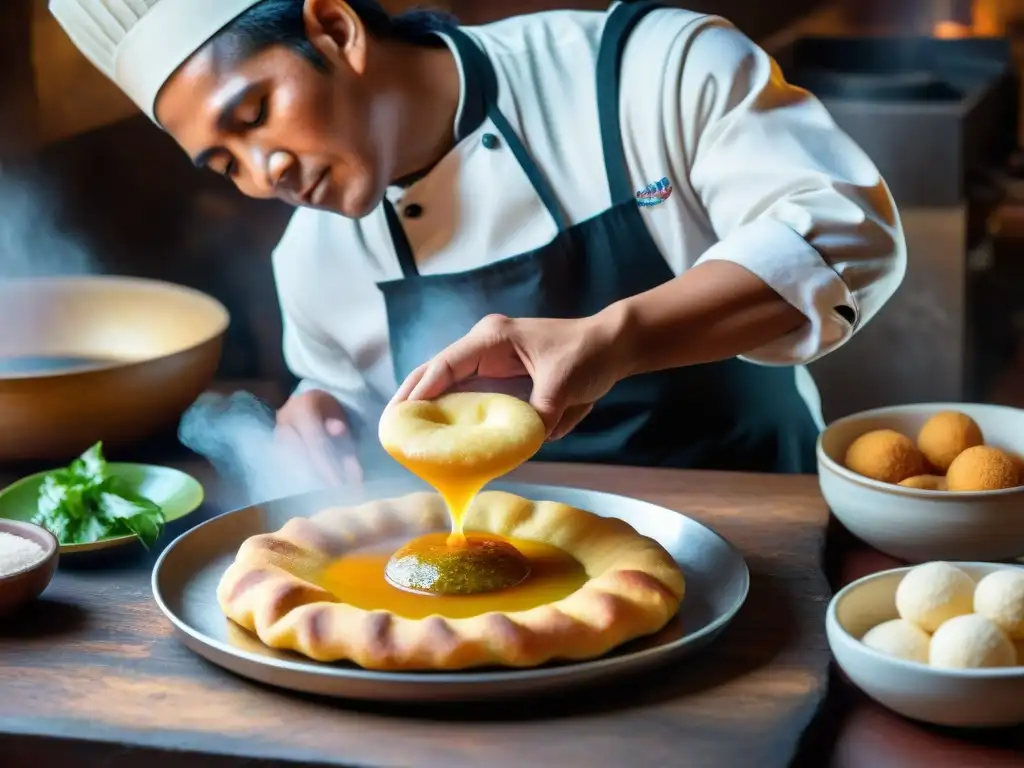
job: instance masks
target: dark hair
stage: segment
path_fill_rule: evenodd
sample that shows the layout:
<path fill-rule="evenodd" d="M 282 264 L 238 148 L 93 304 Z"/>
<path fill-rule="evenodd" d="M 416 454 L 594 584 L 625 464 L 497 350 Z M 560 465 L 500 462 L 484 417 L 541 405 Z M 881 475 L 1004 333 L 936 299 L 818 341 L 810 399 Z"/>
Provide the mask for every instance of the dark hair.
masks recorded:
<path fill-rule="evenodd" d="M 308 39 L 303 15 L 305 0 L 264 0 L 237 17 L 221 30 L 213 40 L 219 54 L 235 59 L 244 59 L 272 46 L 279 45 L 292 49 L 322 70 L 325 65 L 319 53 Z M 389 14 L 377 0 L 345 0 L 361 19 L 370 34 L 380 39 L 391 39 L 430 47 L 444 45 L 435 34 L 458 24 L 455 18 L 441 11 L 426 9 L 412 9 L 397 15 Z"/>

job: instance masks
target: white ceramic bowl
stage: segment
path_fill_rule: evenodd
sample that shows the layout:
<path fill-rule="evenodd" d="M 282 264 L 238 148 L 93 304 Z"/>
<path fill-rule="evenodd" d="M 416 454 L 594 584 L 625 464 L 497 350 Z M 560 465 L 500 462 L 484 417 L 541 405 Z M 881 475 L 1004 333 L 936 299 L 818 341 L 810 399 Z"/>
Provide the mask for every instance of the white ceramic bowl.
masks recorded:
<path fill-rule="evenodd" d="M 981 428 L 986 444 L 1009 451 L 1016 456 L 1024 456 L 1024 410 L 1001 406 L 958 403 L 939 403 L 889 407 L 856 414 L 835 421 L 820 436 L 817 448 L 819 483 L 823 496 L 836 517 L 853 534 L 876 549 L 907 562 L 924 562 L 932 560 L 1006 560 L 1024 556 L 1024 487 L 996 491 L 965 493 L 928 491 L 887 484 L 861 476 L 842 465 L 847 448 L 859 436 L 875 429 L 892 428 L 915 440 L 919 430 L 930 416 L 942 410 L 956 410 L 971 416 Z"/>
<path fill-rule="evenodd" d="M 852 583 L 835 595 L 826 613 L 826 628 L 829 644 L 839 666 L 852 682 L 878 703 L 906 717 L 938 725 L 961 727 L 994 727 L 1024 723 L 1024 667 L 971 670 L 938 669 L 924 664 L 893 658 L 865 646 L 859 639 L 872 627 L 898 616 L 895 606 L 895 592 L 900 581 L 909 568 L 900 568 L 868 576 Z M 976 580 L 996 570 L 1015 566 L 954 562 Z"/>

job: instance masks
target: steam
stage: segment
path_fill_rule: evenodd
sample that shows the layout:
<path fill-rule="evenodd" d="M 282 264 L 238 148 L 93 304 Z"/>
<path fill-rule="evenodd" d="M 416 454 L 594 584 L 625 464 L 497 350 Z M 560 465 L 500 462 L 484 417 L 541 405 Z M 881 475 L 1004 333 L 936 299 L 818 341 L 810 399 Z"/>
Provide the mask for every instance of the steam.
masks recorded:
<path fill-rule="evenodd" d="M 201 396 L 181 418 L 178 436 L 184 446 L 207 459 L 224 479 L 228 493 L 249 505 L 330 487 L 330 479 L 322 476 L 303 448 L 279 439 L 275 434 L 275 412 L 251 393 L 240 392 L 227 396 L 209 393 Z M 103 268 L 84 243 L 60 229 L 52 203 L 41 186 L 0 169 L 0 282 L 11 279 L 100 274 Z M 430 315 L 414 329 L 414 346 L 427 352 L 439 350 L 462 335 L 474 321 L 488 313 L 487 295 L 469 291 L 457 296 L 447 296 L 444 306 L 430 307 Z M 356 451 L 366 479 L 408 476 L 382 449 L 376 437 L 376 420 L 391 393 L 369 391 L 352 416 L 354 421 L 360 413 L 365 421 L 352 424 L 357 440 Z M 15 302 L 19 306 L 0 307 L 8 338 L 24 338 L 30 335 L 51 308 Z M 531 382 L 528 378 L 499 381 L 478 378 L 458 385 L 457 390 L 500 391 L 529 400 Z M 376 121 L 387 129 L 389 109 L 383 109 Z M 0 344 L 0 361 L 6 353 Z M 19 330 L 12 335 L 12 324 Z"/>
<path fill-rule="evenodd" d="M 27 182 L 11 176 L 4 176 L 0 168 L 0 280 L 18 278 L 81 275 L 97 273 L 97 266 L 86 247 L 61 231 L 52 214 L 52 207 L 45 204 L 45 196 Z"/>
<path fill-rule="evenodd" d="M 238 392 L 229 396 L 207 393 L 200 397 L 184 415 L 179 425 L 179 439 L 186 447 L 205 457 L 231 486 L 231 492 L 243 495 L 245 504 L 254 504 L 327 487 L 327 482 L 319 476 L 302 450 L 275 438 L 275 414 L 269 407 L 250 393 Z"/>

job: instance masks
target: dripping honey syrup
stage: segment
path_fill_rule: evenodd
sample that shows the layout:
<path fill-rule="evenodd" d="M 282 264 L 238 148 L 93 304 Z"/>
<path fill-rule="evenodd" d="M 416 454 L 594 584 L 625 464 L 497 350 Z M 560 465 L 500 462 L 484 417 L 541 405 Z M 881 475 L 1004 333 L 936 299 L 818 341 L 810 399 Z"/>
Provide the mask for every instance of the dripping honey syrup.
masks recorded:
<path fill-rule="evenodd" d="M 386 577 L 387 566 L 396 549 L 410 542 L 349 554 L 330 566 L 324 573 L 323 586 L 347 604 L 367 610 L 385 610 L 412 620 L 438 614 L 450 618 L 466 618 L 490 612 L 509 612 L 522 611 L 561 600 L 574 592 L 588 580 L 584 568 L 572 557 L 555 547 L 540 542 L 508 540 L 490 534 L 470 533 L 469 539 L 479 541 L 502 541 L 512 544 L 529 563 L 529 574 L 518 584 L 494 591 L 452 595 L 426 594 L 395 586 Z M 454 550 L 467 546 L 464 518 L 475 496 L 492 480 L 529 458 L 526 454 L 509 458 L 508 467 L 490 466 L 487 472 L 462 471 L 404 457 L 401 463 L 411 472 L 432 486 L 444 500 L 450 516 L 451 528 L 446 544 Z M 413 541 L 413 550 L 420 542 Z M 426 536 L 422 543 L 430 541 Z"/>
<path fill-rule="evenodd" d="M 450 541 L 453 545 L 461 543 L 464 537 L 464 518 L 474 498 L 488 482 L 495 479 L 489 475 L 482 476 L 474 474 L 448 473 L 442 472 L 435 467 L 406 460 L 407 466 L 411 471 L 432 486 L 443 499 L 449 512 L 452 526 Z"/>
<path fill-rule="evenodd" d="M 350 553 L 329 566 L 319 580 L 322 586 L 343 602 L 368 611 L 385 610 L 406 618 L 421 619 L 435 614 L 450 618 L 466 618 L 490 612 L 516 612 L 559 601 L 579 589 L 588 579 L 585 570 L 579 562 L 558 548 L 539 542 L 503 538 L 488 534 L 469 532 L 469 538 L 508 541 L 530 561 L 530 572 L 524 581 L 512 587 L 488 593 L 446 596 L 417 593 L 394 586 L 385 577 L 386 566 L 395 550 L 407 542 L 397 541 Z"/>

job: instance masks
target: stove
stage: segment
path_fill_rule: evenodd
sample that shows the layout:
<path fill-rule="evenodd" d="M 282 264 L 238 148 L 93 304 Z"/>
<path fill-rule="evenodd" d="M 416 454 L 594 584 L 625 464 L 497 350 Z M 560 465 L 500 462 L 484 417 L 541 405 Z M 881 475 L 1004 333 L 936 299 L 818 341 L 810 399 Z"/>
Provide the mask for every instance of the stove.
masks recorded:
<path fill-rule="evenodd" d="M 985 305 L 983 287 L 992 281 L 996 213 L 1006 193 L 1010 162 L 1018 147 L 1019 82 L 1014 70 L 1010 41 L 1002 38 L 937 39 L 929 37 L 804 37 L 775 55 L 789 81 L 816 94 L 837 122 L 874 160 L 893 193 L 904 225 L 909 257 L 908 271 L 900 291 L 880 314 L 842 349 L 811 366 L 822 393 L 826 420 L 871 407 L 911 402 L 984 400 L 985 339 L 979 336 L 979 313 Z"/>
<path fill-rule="evenodd" d="M 839 125 L 859 143 L 878 165 L 900 206 L 954 205 L 962 199 L 974 174 L 1002 164 L 1017 145 L 1018 96 L 1009 40 L 997 38 L 973 38 L 950 40 L 927 38 L 843 38 L 813 37 L 799 39 L 779 60 L 790 81 L 813 92 L 825 104 Z"/>

